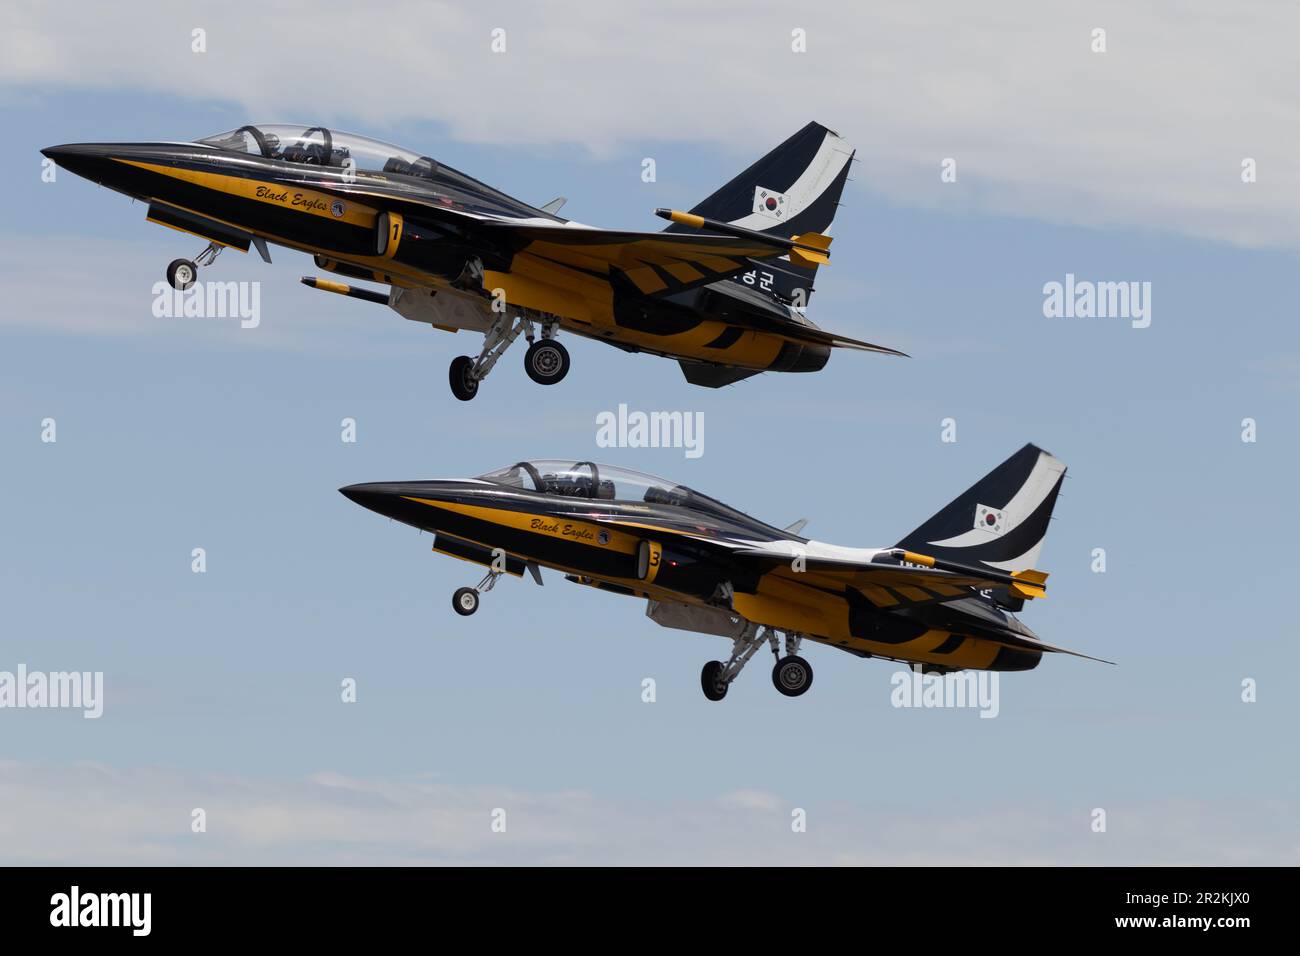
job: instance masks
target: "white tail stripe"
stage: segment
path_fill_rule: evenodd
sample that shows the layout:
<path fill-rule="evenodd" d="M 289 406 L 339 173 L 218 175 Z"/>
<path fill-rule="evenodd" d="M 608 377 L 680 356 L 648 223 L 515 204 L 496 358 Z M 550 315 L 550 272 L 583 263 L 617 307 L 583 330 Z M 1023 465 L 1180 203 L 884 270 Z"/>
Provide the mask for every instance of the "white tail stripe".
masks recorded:
<path fill-rule="evenodd" d="M 787 201 L 782 219 L 787 220 L 793 218 L 813 204 L 836 179 L 853 156 L 853 148 L 842 138 L 827 131 L 815 156 L 801 175 L 783 194 Z M 735 226 L 761 231 L 773 227 L 773 218 L 765 214 L 753 213 L 731 222 Z"/>
<path fill-rule="evenodd" d="M 1000 509 L 1004 518 L 1001 533 L 992 536 L 1003 536 L 1016 528 L 1038 508 L 1048 496 L 1065 470 L 1065 464 L 1045 452 L 1041 452 L 1028 478 L 1004 508 Z M 932 546 L 954 548 L 971 547 L 990 542 L 990 531 L 973 529 L 945 540 L 928 542 Z"/>

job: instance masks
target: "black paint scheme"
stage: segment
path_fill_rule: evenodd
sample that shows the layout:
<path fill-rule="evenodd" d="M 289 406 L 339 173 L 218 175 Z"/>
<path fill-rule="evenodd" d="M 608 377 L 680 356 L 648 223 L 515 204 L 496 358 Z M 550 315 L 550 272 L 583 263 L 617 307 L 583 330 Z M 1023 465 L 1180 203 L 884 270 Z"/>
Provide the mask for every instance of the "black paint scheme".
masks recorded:
<path fill-rule="evenodd" d="M 798 634 L 864 657 L 877 656 L 915 663 L 929 670 L 1021 670 L 1036 667 L 1043 652 L 1063 650 L 1043 643 L 1014 616 L 995 588 L 1010 576 L 989 568 L 958 568 L 955 572 L 914 565 L 926 557 L 892 549 L 835 549 L 768 524 L 682 485 L 624 469 L 587 462 L 522 462 L 475 479 L 357 484 L 340 489 L 352 502 L 436 536 L 434 549 L 484 565 L 509 556 L 508 573 L 521 574 L 530 565 L 560 570 L 572 581 L 662 604 L 701 609 Z M 804 555 L 803 567 L 791 568 L 792 556 Z"/>

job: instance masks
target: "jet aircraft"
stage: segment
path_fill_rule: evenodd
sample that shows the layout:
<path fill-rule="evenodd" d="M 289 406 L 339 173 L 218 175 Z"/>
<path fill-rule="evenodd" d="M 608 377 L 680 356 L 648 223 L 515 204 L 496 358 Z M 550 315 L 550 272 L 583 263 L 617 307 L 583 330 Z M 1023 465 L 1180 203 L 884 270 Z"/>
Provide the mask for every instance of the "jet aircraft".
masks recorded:
<path fill-rule="evenodd" d="M 591 462 L 523 461 L 472 479 L 370 483 L 340 488 L 341 494 L 372 511 L 434 534 L 433 550 L 488 567 L 478 586 L 458 588 L 451 600 L 456 613 L 470 616 L 503 573 L 542 582 L 541 567 L 560 570 L 568 581 L 647 601 L 647 615 L 662 626 L 726 637 L 733 641 L 729 658 L 705 663 L 700 682 L 706 698 L 720 701 L 751 657 L 766 644 L 775 656 L 772 683 L 785 696 L 801 695 L 812 685 L 812 667 L 798 652 L 805 639 L 857 655 L 906 662 L 929 673 L 971 669 L 1014 671 L 1036 668 L 1044 651 L 1078 654 L 1043 642 L 1015 616 L 1026 600 L 1045 597 L 1047 574 L 1035 568 L 1066 469 L 1059 460 L 1030 443 L 890 548 L 844 548 L 799 536 L 803 520 L 781 530 L 680 484 L 625 469 Z"/>
<path fill-rule="evenodd" d="M 174 259 L 165 272 L 173 288 L 187 289 L 224 248 L 254 249 L 269 263 L 268 242 L 313 254 L 319 269 L 386 289 L 309 276 L 301 281 L 313 288 L 388 306 L 404 317 L 449 332 L 465 330 L 485 336 L 479 354 L 453 359 L 448 380 L 457 399 L 471 400 L 499 358 L 521 333 L 529 343 L 524 369 L 536 383 L 555 384 L 571 366 L 568 351 L 555 337 L 562 330 L 623 349 L 676 359 L 689 383 L 717 388 L 766 371 L 809 372 L 824 368 L 834 347 L 900 355 L 904 353 L 819 329 L 805 315 L 818 266 L 828 263 L 831 226 L 854 151 L 828 128 L 812 122 L 689 211 L 655 210 L 672 223 L 662 232 L 609 231 L 560 218 L 563 197 L 534 208 L 419 152 L 319 126 L 249 125 L 191 142 L 68 144 L 41 151 L 71 172 L 148 203 L 147 220 L 198 236 L 209 244 L 193 259 Z"/>

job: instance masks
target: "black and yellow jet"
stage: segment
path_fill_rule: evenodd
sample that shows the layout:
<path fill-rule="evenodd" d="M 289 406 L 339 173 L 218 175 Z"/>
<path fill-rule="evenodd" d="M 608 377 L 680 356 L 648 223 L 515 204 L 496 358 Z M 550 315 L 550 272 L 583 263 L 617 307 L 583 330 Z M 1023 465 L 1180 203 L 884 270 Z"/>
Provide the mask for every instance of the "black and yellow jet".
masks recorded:
<path fill-rule="evenodd" d="M 663 232 L 618 232 L 589 227 L 558 217 L 563 198 L 535 208 L 417 152 L 322 127 L 252 125 L 192 142 L 63 145 L 42 152 L 73 173 L 148 203 L 148 220 L 209 240 L 198 258 L 173 260 L 166 273 L 172 286 L 185 290 L 224 247 L 254 248 L 269 262 L 268 242 L 311 253 L 320 269 L 389 287 L 386 292 L 313 277 L 302 279 L 311 287 L 388 305 L 404 317 L 448 331 L 469 330 L 485 335 L 478 357 L 458 356 L 448 372 L 452 389 L 459 399 L 470 400 L 501 354 L 522 332 L 530 344 L 524 361 L 527 374 L 542 385 L 559 382 L 570 368 L 567 350 L 554 337 L 562 329 L 633 352 L 642 351 L 677 359 L 690 383 L 716 388 L 765 371 L 813 372 L 824 367 L 834 346 L 899 355 L 897 351 L 820 330 L 804 316 L 816 268 L 828 261 L 831 225 L 854 151 L 834 132 L 812 122 L 689 212 L 656 210 L 673 223 Z"/>
<path fill-rule="evenodd" d="M 1066 467 L 1045 451 L 1028 444 L 896 545 L 882 550 L 839 547 L 801 537 L 802 520 L 782 531 L 679 484 L 633 471 L 590 462 L 524 461 L 474 479 L 357 484 L 339 490 L 351 500 L 383 515 L 435 534 L 433 550 L 486 566 L 489 572 L 476 588 L 457 589 L 451 602 L 458 613 L 469 616 L 502 574 L 530 575 L 540 584 L 542 566 L 562 571 L 569 581 L 648 600 L 647 615 L 663 626 L 728 637 L 734 642 L 729 660 L 707 662 L 700 678 L 707 698 L 719 701 L 746 663 L 766 643 L 777 658 L 772 677 L 780 693 L 798 697 L 812 684 L 812 667 L 797 652 L 804 638 L 864 657 L 883 657 L 940 672 L 965 669 L 1026 670 L 1037 666 L 1043 652 L 1076 653 L 1043 643 L 1014 616 L 1026 600 L 1045 596 L 1047 575 L 1035 568 Z"/>

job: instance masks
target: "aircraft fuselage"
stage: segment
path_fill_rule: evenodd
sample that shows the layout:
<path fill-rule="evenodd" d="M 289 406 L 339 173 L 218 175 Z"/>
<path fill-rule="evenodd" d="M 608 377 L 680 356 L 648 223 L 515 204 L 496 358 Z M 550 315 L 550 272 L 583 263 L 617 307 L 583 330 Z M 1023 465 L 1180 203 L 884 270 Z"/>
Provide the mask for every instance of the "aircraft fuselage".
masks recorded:
<path fill-rule="evenodd" d="M 1034 633 L 1013 617 L 978 596 L 890 609 L 880 598 L 806 572 L 779 567 L 762 570 L 728 555 L 733 542 L 790 542 L 792 554 L 844 551 L 783 532 L 735 511 L 708 515 L 667 501 L 635 502 L 560 496 L 473 480 L 372 483 L 345 487 L 342 494 L 371 510 L 435 535 L 435 550 L 521 576 L 529 563 L 563 572 L 573 582 L 625 595 L 732 615 L 864 656 L 886 657 L 938 669 L 1024 670 L 1038 666 L 1040 651 L 1008 647 L 993 640 L 991 635 L 1012 633 L 1032 641 Z M 885 551 L 851 549 L 868 560 Z"/>

